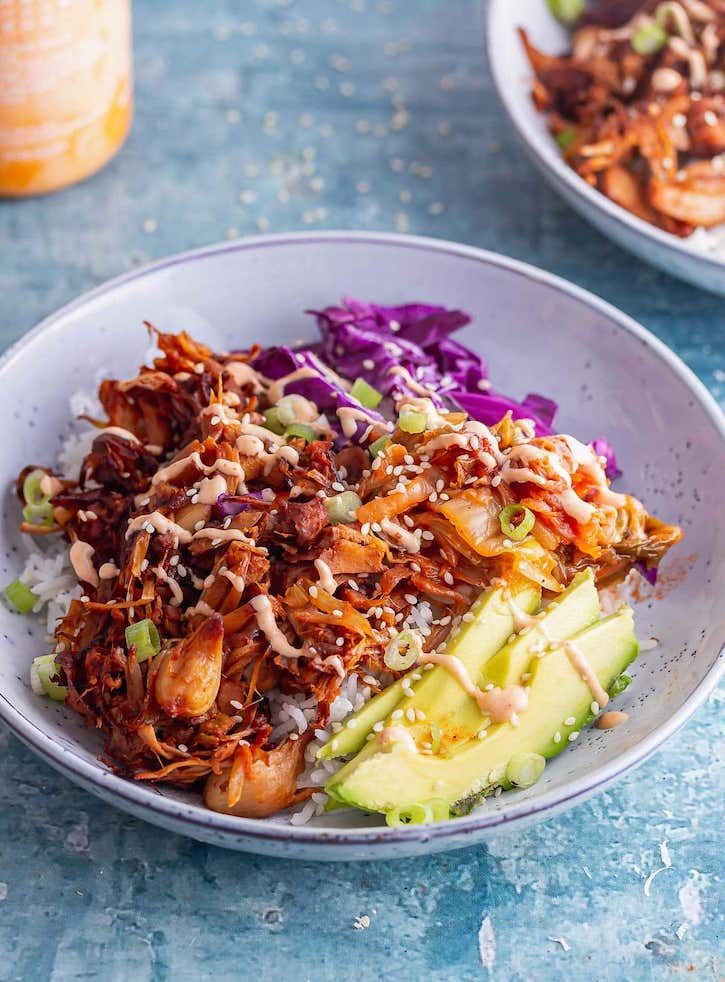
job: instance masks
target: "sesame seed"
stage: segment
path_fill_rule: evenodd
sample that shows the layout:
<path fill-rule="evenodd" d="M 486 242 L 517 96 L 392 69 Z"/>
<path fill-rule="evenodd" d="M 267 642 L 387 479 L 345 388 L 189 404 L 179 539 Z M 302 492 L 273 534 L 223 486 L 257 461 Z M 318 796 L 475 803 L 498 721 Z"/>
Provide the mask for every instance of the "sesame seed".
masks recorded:
<path fill-rule="evenodd" d="M 564 725 L 569 726 L 574 725 L 576 722 L 576 718 L 573 716 L 568 716 L 564 721 Z"/>
<path fill-rule="evenodd" d="M 367 522 L 362 525 L 360 530 L 362 535 L 365 536 L 369 535 L 370 529 L 370 523 Z"/>
<path fill-rule="evenodd" d="M 194 526 L 194 531 L 198 531 L 205 527 L 203 526 L 205 525 L 204 521 L 201 520 L 196 522 Z"/>
<path fill-rule="evenodd" d="M 240 702 L 236 700 L 230 700 L 230 705 L 234 708 L 239 710 L 243 709 L 243 704 Z"/>
<path fill-rule="evenodd" d="M 379 533 L 382 531 L 381 525 L 376 522 L 371 523 L 371 528 L 374 532 Z"/>
<path fill-rule="evenodd" d="M 384 727 L 384 723 L 382 721 L 378 721 L 380 722 L 375 723 L 372 728 L 374 732 L 378 733 L 382 731 Z"/>
<path fill-rule="evenodd" d="M 409 594 L 405 594 L 404 597 L 405 601 L 410 604 L 413 605 L 417 604 L 418 599 L 415 595 Z"/>
<path fill-rule="evenodd" d="M 318 590 L 317 586 L 313 585 L 311 585 L 309 589 L 309 595 L 315 599 L 318 595 Z"/>
<path fill-rule="evenodd" d="M 484 739 L 487 735 L 487 729 L 483 729 L 478 732 L 477 737 L 480 740 Z"/>
<path fill-rule="evenodd" d="M 596 715 L 599 711 L 600 707 L 599 708 L 599 704 L 597 701 L 593 701 L 590 706 L 591 712 Z"/>
<path fill-rule="evenodd" d="M 332 614 L 337 617 L 342 618 L 343 616 L 343 611 L 339 609 L 333 609 Z"/>
<path fill-rule="evenodd" d="M 294 742 L 298 740 L 299 739 L 299 735 L 297 732 L 293 732 L 289 734 L 289 739 Z"/>
<path fill-rule="evenodd" d="M 437 500 L 438 496 L 436 492 L 434 490 L 428 497 L 428 501 L 431 503 L 435 503 Z"/>
<path fill-rule="evenodd" d="M 450 572 L 446 571 L 443 575 L 443 579 L 445 583 L 452 586 L 454 583 L 454 578 Z"/>
<path fill-rule="evenodd" d="M 332 489 L 339 492 L 344 492 L 345 489 L 343 484 L 337 481 L 332 483 Z"/>
<path fill-rule="evenodd" d="M 405 712 L 406 719 L 410 722 L 414 722 L 416 718 L 415 710 L 410 706 Z"/>
<path fill-rule="evenodd" d="M 222 419 L 217 415 L 215 415 L 211 417 L 211 425 L 216 425 L 220 423 Z"/>
<path fill-rule="evenodd" d="M 403 516 L 403 520 L 407 527 L 409 528 L 413 528 L 415 523 L 414 524 L 414 520 L 407 514 Z"/>
<path fill-rule="evenodd" d="M 344 638 L 340 637 L 339 636 L 336 640 L 336 646 L 341 647 L 344 645 Z"/>
<path fill-rule="evenodd" d="M 144 559 L 141 564 L 141 571 L 144 572 L 148 569 L 149 565 L 149 561 L 148 559 Z"/>
<path fill-rule="evenodd" d="M 183 753 L 188 753 L 188 748 L 186 744 L 180 743 L 177 747 L 178 750 Z"/>
<path fill-rule="evenodd" d="M 421 710 L 416 708 L 415 713 L 416 719 L 419 721 L 425 721 L 426 717 L 426 714 Z"/>
<path fill-rule="evenodd" d="M 434 538 L 434 534 L 428 530 L 423 530 L 421 533 L 422 538 L 428 541 L 432 541 Z"/>
<path fill-rule="evenodd" d="M 355 591 L 359 591 L 359 587 L 357 583 L 354 579 L 349 579 L 347 582 L 351 589 Z"/>
<path fill-rule="evenodd" d="M 447 615 L 440 619 L 438 623 L 442 626 L 446 626 L 446 625 L 450 624 L 452 619 L 450 615 Z"/>
<path fill-rule="evenodd" d="M 574 742 L 577 738 L 579 734 L 579 731 L 573 731 L 569 734 L 568 739 L 569 742 Z"/>
<path fill-rule="evenodd" d="M 559 743 L 561 742 L 561 735 L 559 731 L 557 731 L 554 735 L 554 742 L 558 744 Z"/>
<path fill-rule="evenodd" d="M 391 715 L 392 720 L 393 719 L 399 719 L 403 717 L 403 710 L 399 709 L 395 709 Z"/>

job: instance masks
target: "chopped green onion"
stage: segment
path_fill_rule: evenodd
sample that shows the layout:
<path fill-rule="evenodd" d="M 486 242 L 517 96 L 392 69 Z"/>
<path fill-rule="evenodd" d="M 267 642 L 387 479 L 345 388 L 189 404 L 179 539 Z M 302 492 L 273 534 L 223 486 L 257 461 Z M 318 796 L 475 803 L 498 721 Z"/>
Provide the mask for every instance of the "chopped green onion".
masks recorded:
<path fill-rule="evenodd" d="M 125 639 L 128 650 L 135 646 L 137 662 L 142 662 L 156 655 L 161 648 L 161 644 L 157 628 L 151 620 L 147 618 L 141 621 L 127 626 L 125 630 Z"/>
<path fill-rule="evenodd" d="M 432 820 L 433 816 L 432 810 L 429 805 L 422 803 L 410 803 L 412 804 L 397 807 L 386 813 L 386 823 L 391 827 L 403 827 L 409 825 L 416 825 L 428 823 Z"/>
<path fill-rule="evenodd" d="M 403 408 L 399 416 L 398 423 L 400 429 L 407 433 L 416 434 L 424 432 L 427 426 L 427 417 L 424 413 L 409 409 Z"/>
<path fill-rule="evenodd" d="M 312 442 L 316 436 L 314 428 L 305 423 L 294 423 L 286 427 L 284 435 L 286 439 L 294 438 L 298 438 L 302 439 L 306 442 Z"/>
<path fill-rule="evenodd" d="M 369 446 L 369 450 L 373 458 L 385 452 L 386 449 L 391 442 L 390 437 L 386 436 L 382 436 L 375 441 Z"/>
<path fill-rule="evenodd" d="M 357 509 L 362 506 L 362 502 L 359 496 L 353 491 L 346 491 L 326 499 L 324 503 L 327 510 L 329 519 L 332 524 L 346 524 L 354 521 Z"/>
<path fill-rule="evenodd" d="M 28 504 L 39 504 L 48 498 L 41 490 L 40 485 L 42 480 L 46 475 L 44 471 L 40 469 L 34 469 L 28 473 L 23 482 L 22 492 L 24 500 Z"/>
<path fill-rule="evenodd" d="M 51 505 L 50 500 L 46 498 L 40 503 L 27 503 L 22 510 L 22 515 L 25 522 L 31 525 L 41 526 L 45 525 L 49 526 L 53 524 L 53 506 Z"/>
<path fill-rule="evenodd" d="M 613 682 L 608 691 L 608 695 L 613 699 L 626 689 L 631 683 L 631 678 L 625 674 L 621 674 Z"/>
<path fill-rule="evenodd" d="M 585 9 L 585 0 L 547 0 L 549 8 L 553 15 L 561 22 L 568 25 L 574 24 L 578 21 Z"/>
<path fill-rule="evenodd" d="M 572 128 L 568 128 L 560 131 L 556 136 L 556 140 L 561 149 L 566 151 L 574 142 L 577 138 L 577 131 Z"/>
<path fill-rule="evenodd" d="M 357 378 L 353 384 L 349 394 L 364 407 L 373 409 L 377 407 L 383 398 L 382 394 L 362 378 Z"/>
<path fill-rule="evenodd" d="M 13 609 L 19 613 L 26 614 L 32 611 L 39 598 L 21 581 L 16 579 L 5 587 L 3 592 L 6 599 Z"/>
<path fill-rule="evenodd" d="M 280 435 L 284 435 L 284 425 L 280 422 L 278 411 L 276 407 L 271 407 L 264 412 L 265 427 L 275 434 Z"/>
<path fill-rule="evenodd" d="M 276 405 L 278 419 L 285 428 L 301 421 L 301 412 L 311 409 L 311 402 L 304 397 L 298 394 L 293 393 L 280 398 Z"/>
<path fill-rule="evenodd" d="M 546 760 L 541 754 L 533 753 L 520 753 L 515 755 L 509 760 L 506 771 L 506 778 L 510 783 L 522 788 L 530 787 L 538 781 L 544 771 Z"/>
<path fill-rule="evenodd" d="M 420 636 L 414 631 L 405 630 L 399 633 L 389 643 L 384 654 L 384 664 L 393 671 L 405 671 L 411 667 L 422 654 L 422 644 Z"/>
<path fill-rule="evenodd" d="M 58 674 L 59 667 L 56 662 L 53 653 L 42 656 L 36 657 L 31 664 L 30 673 L 31 686 L 34 692 L 39 695 L 44 695 L 55 701 L 64 702 L 68 694 L 68 688 L 51 680 Z"/>
<path fill-rule="evenodd" d="M 643 24 L 633 33 L 631 40 L 632 47 L 639 55 L 646 56 L 654 54 L 661 50 L 667 43 L 669 36 L 665 29 L 658 23 L 654 21 L 650 21 Z"/>
<path fill-rule="evenodd" d="M 511 503 L 502 509 L 499 515 L 499 522 L 503 535 L 514 541 L 522 541 L 535 525 L 535 515 L 523 505 Z"/>

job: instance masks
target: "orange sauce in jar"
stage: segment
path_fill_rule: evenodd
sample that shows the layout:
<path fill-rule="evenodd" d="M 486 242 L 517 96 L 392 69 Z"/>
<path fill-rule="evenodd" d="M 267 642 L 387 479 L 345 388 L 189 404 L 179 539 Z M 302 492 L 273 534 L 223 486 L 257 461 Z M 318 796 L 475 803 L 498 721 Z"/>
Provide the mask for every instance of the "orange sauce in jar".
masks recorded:
<path fill-rule="evenodd" d="M 131 65 L 130 0 L 0 0 L 0 196 L 18 197 L 53 191 L 81 180 L 101 168 L 120 148 L 128 131 L 132 115 L 132 74 Z"/>

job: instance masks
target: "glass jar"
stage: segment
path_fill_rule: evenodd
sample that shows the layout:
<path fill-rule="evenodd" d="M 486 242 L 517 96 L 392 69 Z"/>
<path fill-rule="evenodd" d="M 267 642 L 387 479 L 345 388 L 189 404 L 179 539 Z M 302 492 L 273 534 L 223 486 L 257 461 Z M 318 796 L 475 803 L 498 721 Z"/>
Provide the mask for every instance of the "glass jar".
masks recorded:
<path fill-rule="evenodd" d="M 77 182 L 101 168 L 121 148 L 132 118 L 131 21 L 130 0 L 0 0 L 0 195 L 15 197 L 49 192 Z"/>

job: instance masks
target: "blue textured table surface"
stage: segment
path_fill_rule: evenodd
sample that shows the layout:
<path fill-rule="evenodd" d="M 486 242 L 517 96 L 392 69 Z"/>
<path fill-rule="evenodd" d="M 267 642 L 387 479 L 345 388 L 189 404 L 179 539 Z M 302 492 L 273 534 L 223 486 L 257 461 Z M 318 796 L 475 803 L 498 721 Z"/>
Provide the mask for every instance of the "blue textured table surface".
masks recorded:
<path fill-rule="evenodd" d="M 0 205 L 0 341 L 7 346 L 49 310 L 114 274 L 170 252 L 257 231 L 339 227 L 406 231 L 456 239 L 501 251 L 563 275 L 625 309 L 671 345 L 718 396 L 725 380 L 723 301 L 653 271 L 602 238 L 543 186 L 516 143 L 495 101 L 483 54 L 483 5 L 475 0 L 226 0 L 203 5 L 194 0 L 136 0 L 137 114 L 125 149 L 103 173 L 81 186 L 50 198 Z M 528 833 L 502 836 L 486 848 L 397 863 L 329 866 L 258 859 L 190 842 L 125 816 L 70 785 L 0 729 L 0 979 L 86 979 L 123 980 L 377 978 L 634 980 L 717 977 L 722 905 L 718 903 L 722 865 L 722 776 L 714 754 L 722 731 L 716 698 L 664 750 L 605 794 Z M 661 842 L 667 841 L 673 865 L 643 889 L 649 873 L 661 866 Z M 370 927 L 354 927 L 367 914 Z"/>

